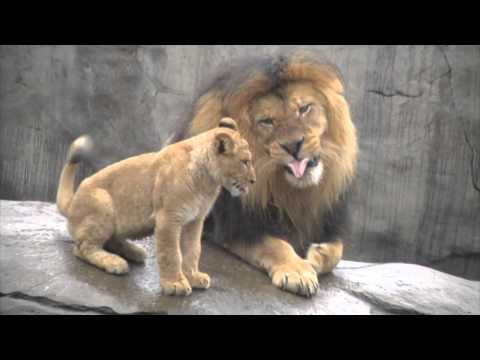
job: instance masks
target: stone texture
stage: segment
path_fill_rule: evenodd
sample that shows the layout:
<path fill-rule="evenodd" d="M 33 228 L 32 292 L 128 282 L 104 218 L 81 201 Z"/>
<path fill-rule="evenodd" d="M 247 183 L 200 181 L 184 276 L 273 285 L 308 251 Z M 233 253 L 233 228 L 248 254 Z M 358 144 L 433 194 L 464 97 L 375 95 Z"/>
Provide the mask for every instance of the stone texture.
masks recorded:
<path fill-rule="evenodd" d="M 417 265 L 405 264 L 376 264 L 342 261 L 332 274 L 322 276 L 319 293 L 311 299 L 305 299 L 274 288 L 267 276 L 208 242 L 204 243 L 200 267 L 212 276 L 212 287 L 206 291 L 195 291 L 191 296 L 184 298 L 174 298 L 161 295 L 152 237 L 139 241 L 148 251 L 149 256 L 145 265 L 132 265 L 130 273 L 123 276 L 109 275 L 75 258 L 72 253 L 73 244 L 66 230 L 66 223 L 53 204 L 42 202 L 21 202 L 0 200 L 0 314 L 7 314 L 480 314 L 480 282 L 467 280 Z"/>
<path fill-rule="evenodd" d="M 359 173 L 351 207 L 354 221 L 352 247 L 346 249 L 346 259 L 382 262 L 401 261 L 427 265 L 461 276 L 480 281 L 480 46 L 311 46 L 340 68 L 343 74 L 354 120 L 358 128 L 360 141 Z M 157 149 L 188 117 L 189 106 L 206 80 L 237 58 L 276 52 L 282 46 L 0 46 L 0 199 L 54 201 L 59 174 L 68 144 L 81 133 L 90 132 L 99 146 L 98 160 L 92 167 L 99 167 L 128 156 Z M 86 167 L 80 176 L 91 173 L 91 167 Z"/>

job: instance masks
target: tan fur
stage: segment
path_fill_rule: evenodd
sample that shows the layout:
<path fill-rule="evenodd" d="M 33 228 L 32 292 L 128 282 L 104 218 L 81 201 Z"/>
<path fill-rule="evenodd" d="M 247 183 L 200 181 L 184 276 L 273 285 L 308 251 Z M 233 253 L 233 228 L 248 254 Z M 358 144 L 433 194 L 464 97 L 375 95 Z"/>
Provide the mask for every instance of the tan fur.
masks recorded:
<path fill-rule="evenodd" d="M 343 244 L 340 239 L 330 243 L 316 244 L 312 244 L 307 253 L 306 259 L 300 258 L 289 243 L 281 239 L 275 238 L 270 236 L 266 236 L 259 242 L 247 247 L 240 243 L 235 243 L 229 250 L 253 265 L 266 271 L 271 278 L 274 285 L 284 290 L 308 297 L 312 296 L 317 292 L 319 285 L 317 274 L 322 274 L 331 272 L 341 260 L 343 252 Z"/>
<path fill-rule="evenodd" d="M 194 136 L 217 126 L 219 120 L 225 113 L 237 120 L 240 132 L 247 140 L 250 146 L 258 179 L 247 197 L 242 199 L 244 205 L 259 212 L 272 205 L 276 206 L 305 239 L 319 226 L 318 221 L 338 200 L 355 175 L 358 149 L 356 130 L 351 120 L 349 107 L 343 95 L 344 90 L 338 72 L 331 66 L 315 62 L 309 54 L 299 53 L 290 57 L 278 72 L 279 83 L 272 85 L 268 76 L 260 71 L 254 71 L 234 90 L 215 87 L 200 98 L 196 105 L 194 117 L 189 128 L 188 136 Z M 305 261 L 294 256 L 294 248 L 283 246 L 283 239 L 266 239 L 243 257 L 273 274 L 277 268 L 277 275 L 272 275 L 273 282 L 279 287 L 287 273 L 296 271 Z M 341 260 L 343 247 L 340 239 L 333 243 L 311 248 L 307 257 L 311 265 L 305 276 L 290 285 L 290 291 L 302 293 L 301 282 L 309 282 L 312 269 L 319 273 L 329 272 Z M 280 145 L 305 138 L 300 154 L 302 158 L 318 158 L 319 164 L 300 180 L 285 173 L 285 166 L 292 158 Z M 311 103 L 310 110 L 304 115 L 300 115 L 300 107 Z M 272 126 L 259 120 L 268 118 L 275 122 Z M 279 266 L 275 259 L 290 258 Z M 263 246 L 268 247 L 269 251 L 257 250 Z"/>
<path fill-rule="evenodd" d="M 146 255 L 143 249 L 125 239 L 140 238 L 154 231 L 157 245 L 157 255 L 162 289 L 166 294 L 179 295 L 189 295 L 192 288 L 208 288 L 210 284 L 209 275 L 199 271 L 198 266 L 201 249 L 201 236 L 203 223 L 222 187 L 237 195 L 244 191 L 255 181 L 255 175 L 247 142 L 241 138 L 237 131 L 222 127 L 211 130 L 195 137 L 166 147 L 158 152 L 135 156 L 106 167 L 82 182 L 74 194 L 73 189 L 75 166 L 72 159 L 85 148 L 82 139 L 73 143 L 60 179 L 57 200 L 58 209 L 68 220 L 68 228 L 75 242 L 74 254 L 88 262 L 111 273 L 120 274 L 128 272 L 128 264 L 126 260 L 142 262 Z M 231 119 L 223 119 L 223 125 L 236 128 L 236 123 Z"/>
<path fill-rule="evenodd" d="M 291 245 L 286 241 L 269 236 L 266 236 L 259 242 L 248 247 L 244 247 L 237 242 L 230 250 L 253 265 L 267 271 L 272 280 L 273 284 L 281 289 L 296 293 L 310 298 L 318 289 L 318 283 L 317 272 L 310 262 L 298 256 Z"/>

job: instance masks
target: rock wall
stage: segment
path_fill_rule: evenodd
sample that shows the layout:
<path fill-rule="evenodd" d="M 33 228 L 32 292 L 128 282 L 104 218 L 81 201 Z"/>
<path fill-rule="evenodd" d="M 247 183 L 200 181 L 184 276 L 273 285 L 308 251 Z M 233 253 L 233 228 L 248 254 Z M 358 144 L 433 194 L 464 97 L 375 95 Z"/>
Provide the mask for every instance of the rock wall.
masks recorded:
<path fill-rule="evenodd" d="M 359 173 L 352 203 L 354 240 L 346 255 L 347 259 L 382 262 L 397 261 L 418 263 L 472 279 L 480 279 L 480 46 L 313 46 L 339 67 L 343 74 L 354 120 L 358 128 L 360 141 Z M 157 149 L 188 117 L 187 112 L 204 81 L 234 59 L 251 55 L 275 53 L 281 46 L 0 46 L 0 199 L 54 201 L 58 178 L 69 143 L 80 134 L 90 132 L 99 146 L 97 168 L 127 156 Z M 90 173 L 92 168 L 85 167 L 82 175 Z"/>

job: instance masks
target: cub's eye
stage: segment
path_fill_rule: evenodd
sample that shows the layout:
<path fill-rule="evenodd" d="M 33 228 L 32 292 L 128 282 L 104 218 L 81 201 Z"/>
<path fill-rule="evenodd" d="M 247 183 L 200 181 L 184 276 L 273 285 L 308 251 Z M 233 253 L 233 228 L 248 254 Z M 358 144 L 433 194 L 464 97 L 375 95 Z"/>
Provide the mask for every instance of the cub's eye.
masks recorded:
<path fill-rule="evenodd" d="M 246 166 L 248 167 L 250 165 L 250 161 L 248 160 L 242 160 L 242 163 Z"/>
<path fill-rule="evenodd" d="M 312 104 L 306 104 L 308 105 L 304 105 L 299 108 L 299 114 L 303 116 L 304 115 L 305 115 L 311 110 Z"/>
<path fill-rule="evenodd" d="M 260 120 L 259 119 L 258 124 L 260 124 L 270 126 L 274 125 L 273 124 L 273 122 L 272 118 L 265 118 Z"/>

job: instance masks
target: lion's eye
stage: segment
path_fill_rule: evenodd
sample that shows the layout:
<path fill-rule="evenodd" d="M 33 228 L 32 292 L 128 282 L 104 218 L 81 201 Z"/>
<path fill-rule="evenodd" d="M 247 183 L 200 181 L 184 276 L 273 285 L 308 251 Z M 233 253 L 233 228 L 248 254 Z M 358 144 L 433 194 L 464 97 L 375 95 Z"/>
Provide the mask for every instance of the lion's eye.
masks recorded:
<path fill-rule="evenodd" d="M 270 118 L 266 118 L 259 120 L 258 123 L 263 125 L 272 126 L 273 124 L 273 120 Z"/>
<path fill-rule="evenodd" d="M 248 161 L 250 160 L 242 160 L 242 163 L 246 166 L 248 167 L 250 162 Z"/>
<path fill-rule="evenodd" d="M 308 105 L 304 105 L 299 108 L 299 114 L 302 115 L 302 116 L 307 114 L 311 109 L 312 104 L 306 104 Z"/>

